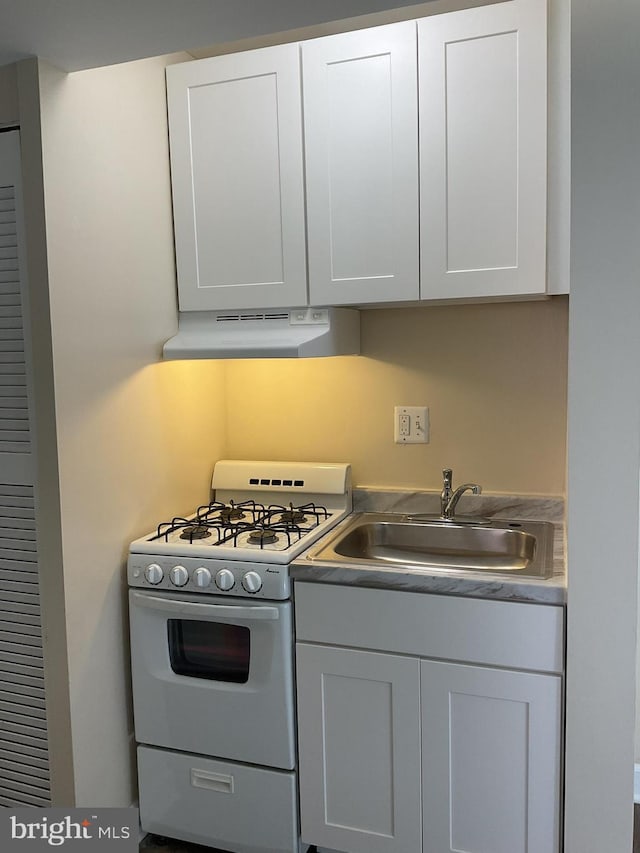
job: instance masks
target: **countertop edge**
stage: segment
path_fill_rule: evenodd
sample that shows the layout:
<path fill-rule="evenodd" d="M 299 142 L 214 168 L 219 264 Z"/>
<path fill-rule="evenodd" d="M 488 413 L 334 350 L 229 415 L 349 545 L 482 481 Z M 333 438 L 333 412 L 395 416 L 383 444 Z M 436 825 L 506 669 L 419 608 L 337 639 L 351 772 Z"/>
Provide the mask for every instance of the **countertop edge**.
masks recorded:
<path fill-rule="evenodd" d="M 520 580 L 489 578 L 485 575 L 480 581 L 477 577 L 467 577 L 460 573 L 437 574 L 426 571 L 417 572 L 395 568 L 390 570 L 373 570 L 343 566 L 318 565 L 302 558 L 290 564 L 290 576 L 294 582 L 308 582 L 382 589 L 507 601 L 514 601 L 562 606 L 566 604 L 566 587 L 562 578 L 554 576 L 546 580 Z"/>

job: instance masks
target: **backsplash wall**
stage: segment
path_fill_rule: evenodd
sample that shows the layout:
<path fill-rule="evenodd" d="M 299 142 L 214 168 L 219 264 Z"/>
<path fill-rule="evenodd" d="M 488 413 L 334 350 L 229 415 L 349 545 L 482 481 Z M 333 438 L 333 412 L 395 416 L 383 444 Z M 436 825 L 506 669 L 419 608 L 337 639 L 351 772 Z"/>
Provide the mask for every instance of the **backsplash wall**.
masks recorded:
<path fill-rule="evenodd" d="M 453 467 L 455 483 L 472 480 L 489 492 L 560 495 L 565 491 L 567 350 L 568 299 L 560 296 L 549 301 L 367 310 L 362 312 L 362 356 L 326 359 L 234 361 L 226 364 L 227 439 L 226 451 L 228 458 L 300 459 L 353 462 L 354 484 L 439 489 L 442 467 Z M 393 440 L 393 405 L 428 405 L 430 412 L 430 444 L 397 446 Z"/>

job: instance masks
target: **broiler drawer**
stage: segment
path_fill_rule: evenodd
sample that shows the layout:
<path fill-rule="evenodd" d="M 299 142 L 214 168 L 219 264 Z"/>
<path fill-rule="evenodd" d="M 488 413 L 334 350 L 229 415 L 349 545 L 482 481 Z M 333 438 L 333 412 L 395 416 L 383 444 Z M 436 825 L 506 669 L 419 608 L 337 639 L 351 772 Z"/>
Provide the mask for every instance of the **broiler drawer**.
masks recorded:
<path fill-rule="evenodd" d="M 141 827 L 147 832 L 242 853 L 298 853 L 299 833 L 295 773 L 215 760 L 201 756 L 142 746 L 138 750 L 138 763 Z"/>

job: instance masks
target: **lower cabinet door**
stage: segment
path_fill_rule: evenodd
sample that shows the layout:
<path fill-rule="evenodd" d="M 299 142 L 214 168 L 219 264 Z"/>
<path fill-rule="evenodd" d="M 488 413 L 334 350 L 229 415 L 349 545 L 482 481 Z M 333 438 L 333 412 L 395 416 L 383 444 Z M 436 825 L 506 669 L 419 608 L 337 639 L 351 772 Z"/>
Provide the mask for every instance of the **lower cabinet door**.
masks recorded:
<path fill-rule="evenodd" d="M 559 846 L 559 816 L 562 690 L 560 677 L 423 660 L 421 664 L 423 790 L 423 853 L 557 853 Z"/>
<path fill-rule="evenodd" d="M 297 676 L 299 731 L 299 767 L 302 841 L 347 853 L 417 853 L 421 850 L 419 660 L 397 656 L 309 644 L 297 644 Z"/>

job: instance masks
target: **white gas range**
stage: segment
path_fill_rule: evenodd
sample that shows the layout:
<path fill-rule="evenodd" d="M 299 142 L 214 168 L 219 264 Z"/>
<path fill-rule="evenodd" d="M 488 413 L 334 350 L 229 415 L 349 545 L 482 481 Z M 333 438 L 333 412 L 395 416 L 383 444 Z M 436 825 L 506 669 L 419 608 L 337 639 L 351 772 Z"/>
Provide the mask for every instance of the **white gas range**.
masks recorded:
<path fill-rule="evenodd" d="M 128 567 L 133 691 L 138 764 L 141 825 L 146 831 L 239 853 L 298 853 L 304 848 L 299 842 L 293 658 L 293 619 L 288 564 L 352 511 L 349 464 L 227 461 L 216 463 L 212 483 L 214 500 L 189 515 L 161 522 L 155 531 L 131 543 Z"/>
<path fill-rule="evenodd" d="M 290 594 L 288 571 L 284 567 L 348 514 L 352 508 L 350 469 L 348 464 L 231 461 L 223 460 L 216 462 L 212 483 L 214 499 L 187 517 L 177 517 L 160 523 L 155 531 L 133 542 L 130 547 L 128 578 L 129 586 L 211 594 L 223 594 L 286 600 Z"/>

